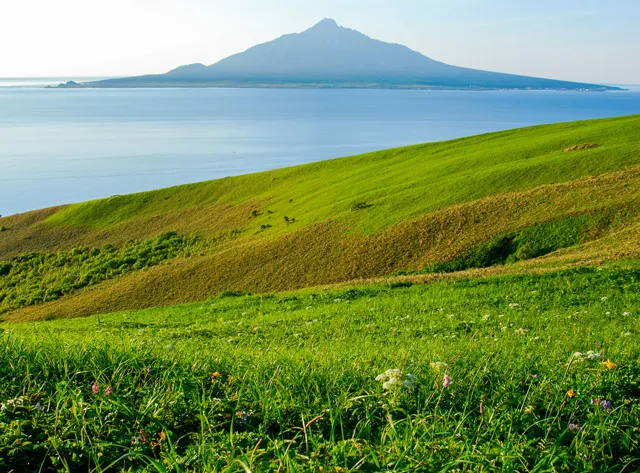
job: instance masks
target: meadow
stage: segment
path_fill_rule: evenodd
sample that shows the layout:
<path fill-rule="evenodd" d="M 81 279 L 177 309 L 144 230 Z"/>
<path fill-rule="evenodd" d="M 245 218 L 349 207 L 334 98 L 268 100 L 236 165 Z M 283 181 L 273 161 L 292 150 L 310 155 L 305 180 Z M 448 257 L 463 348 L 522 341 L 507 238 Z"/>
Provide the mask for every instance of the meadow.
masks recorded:
<path fill-rule="evenodd" d="M 278 170 L 34 211 L 0 218 L 0 471 L 9 473 L 412 472 L 640 472 L 640 246 L 640 115 L 610 119 L 547 125 L 383 151 Z"/>
<path fill-rule="evenodd" d="M 229 289 L 263 293 L 383 277 L 393 273 L 420 273 L 526 262 L 565 249 L 573 249 L 555 268 L 606 260 L 640 257 L 635 241 L 640 231 L 640 148 L 638 144 L 640 116 L 545 125 L 388 150 L 305 165 L 69 205 L 0 218 L 0 272 L 8 272 L 0 286 L 2 319 L 15 322 L 81 316 L 199 301 Z M 102 263 L 120 265 L 111 255 L 91 257 L 108 245 L 118 251 L 152 245 L 155 238 L 169 231 L 184 239 L 198 238 L 198 250 L 168 254 L 149 265 L 113 271 Z M 73 270 L 55 265 L 55 261 L 64 260 L 70 252 L 89 252 L 91 258 Z M 10 269 L 27 258 L 47 263 L 24 271 Z"/>
<path fill-rule="evenodd" d="M 446 280 L 424 285 L 397 278 L 376 284 L 254 295 L 232 290 L 198 303 L 89 317 L 4 325 L 0 334 L 0 470 L 10 472 L 267 472 L 435 471 L 514 472 L 638 471 L 640 467 L 640 319 L 640 266 L 636 260 L 537 274 Z"/>

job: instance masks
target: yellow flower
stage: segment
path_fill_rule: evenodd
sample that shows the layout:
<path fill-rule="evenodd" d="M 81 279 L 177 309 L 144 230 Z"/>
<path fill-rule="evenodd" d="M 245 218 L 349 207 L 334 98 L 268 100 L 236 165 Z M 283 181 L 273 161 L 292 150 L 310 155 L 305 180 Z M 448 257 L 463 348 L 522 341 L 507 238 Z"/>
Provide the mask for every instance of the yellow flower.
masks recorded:
<path fill-rule="evenodd" d="M 213 384 L 216 380 L 216 379 L 221 377 L 221 375 L 219 371 L 214 372 L 210 373 L 211 377 L 211 381 Z"/>
<path fill-rule="evenodd" d="M 604 365 L 610 370 L 614 369 L 617 366 L 610 360 L 605 361 L 607 362 L 603 362 L 603 366 Z"/>
<path fill-rule="evenodd" d="M 103 453 L 102 452 L 98 452 L 97 456 L 99 457 L 97 458 L 101 458 L 103 455 Z"/>
<path fill-rule="evenodd" d="M 576 395 L 576 391 L 575 393 L 574 389 L 570 389 L 567 393 L 567 396 L 571 398 L 575 397 Z"/>

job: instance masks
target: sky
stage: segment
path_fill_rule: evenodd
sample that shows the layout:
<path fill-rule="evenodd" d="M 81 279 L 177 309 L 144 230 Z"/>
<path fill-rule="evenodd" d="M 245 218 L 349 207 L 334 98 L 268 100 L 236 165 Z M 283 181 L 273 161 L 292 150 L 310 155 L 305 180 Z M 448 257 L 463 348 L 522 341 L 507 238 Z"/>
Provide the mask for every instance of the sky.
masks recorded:
<path fill-rule="evenodd" d="M 326 17 L 333 18 L 341 25 L 355 29 L 377 39 L 403 44 L 434 59 L 458 66 L 566 80 L 612 84 L 640 84 L 640 0 L 367 0 L 147 0 L 0 0 L 0 77 L 92 77 L 123 76 L 165 72 L 180 65 L 198 62 L 211 64 L 227 56 L 287 33 L 302 31 Z"/>

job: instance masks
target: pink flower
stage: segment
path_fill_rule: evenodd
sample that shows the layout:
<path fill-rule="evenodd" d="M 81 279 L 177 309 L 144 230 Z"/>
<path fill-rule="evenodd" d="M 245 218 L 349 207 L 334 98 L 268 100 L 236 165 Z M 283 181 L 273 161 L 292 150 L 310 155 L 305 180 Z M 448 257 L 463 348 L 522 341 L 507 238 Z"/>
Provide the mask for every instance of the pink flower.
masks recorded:
<path fill-rule="evenodd" d="M 444 375 L 443 385 L 445 388 L 449 386 L 451 382 L 451 378 L 447 375 Z"/>
<path fill-rule="evenodd" d="M 113 389 L 111 387 L 107 387 L 105 390 L 105 395 L 109 396 L 110 395 L 113 393 Z"/>
<path fill-rule="evenodd" d="M 98 394 L 100 390 L 100 388 L 99 384 L 95 383 L 94 382 L 91 388 L 94 394 Z"/>

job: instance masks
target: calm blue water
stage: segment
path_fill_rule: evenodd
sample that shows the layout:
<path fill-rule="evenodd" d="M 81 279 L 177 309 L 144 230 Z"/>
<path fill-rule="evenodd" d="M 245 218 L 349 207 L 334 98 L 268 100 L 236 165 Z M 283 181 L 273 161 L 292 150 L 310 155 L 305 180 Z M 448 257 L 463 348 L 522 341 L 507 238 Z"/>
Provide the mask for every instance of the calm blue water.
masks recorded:
<path fill-rule="evenodd" d="M 201 89 L 49 90 L 30 87 L 0 87 L 0 215 L 6 215 L 43 207 L 275 168 L 391 147 L 451 138 L 528 125 L 640 113 L 640 92 L 599 93 L 551 92 L 500 92 L 347 90 Z"/>

